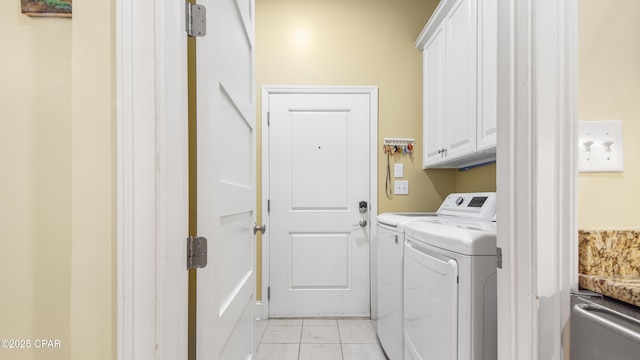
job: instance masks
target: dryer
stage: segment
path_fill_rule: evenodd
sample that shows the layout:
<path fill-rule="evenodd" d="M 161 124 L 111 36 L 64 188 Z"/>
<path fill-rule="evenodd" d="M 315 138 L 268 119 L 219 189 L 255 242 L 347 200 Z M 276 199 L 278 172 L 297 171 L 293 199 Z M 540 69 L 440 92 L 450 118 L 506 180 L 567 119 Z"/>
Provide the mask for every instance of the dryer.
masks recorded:
<path fill-rule="evenodd" d="M 446 359 L 473 360 L 495 360 L 497 356 L 497 292 L 496 269 L 496 223 L 491 221 L 473 221 L 465 218 L 457 221 L 442 222 L 414 221 L 406 227 L 404 274 L 404 360 Z"/>
<path fill-rule="evenodd" d="M 404 359 L 403 300 L 403 286 L 405 227 L 414 221 L 440 222 L 449 222 L 464 218 L 491 220 L 495 218 L 496 193 L 490 192 L 482 193 L 457 193 L 451 194 L 445 199 L 436 212 L 394 213 L 385 213 L 378 215 L 375 248 L 375 267 L 377 315 L 376 328 L 381 345 L 388 357 L 392 360 L 400 360 Z M 473 206 L 460 206 L 472 203 Z"/>

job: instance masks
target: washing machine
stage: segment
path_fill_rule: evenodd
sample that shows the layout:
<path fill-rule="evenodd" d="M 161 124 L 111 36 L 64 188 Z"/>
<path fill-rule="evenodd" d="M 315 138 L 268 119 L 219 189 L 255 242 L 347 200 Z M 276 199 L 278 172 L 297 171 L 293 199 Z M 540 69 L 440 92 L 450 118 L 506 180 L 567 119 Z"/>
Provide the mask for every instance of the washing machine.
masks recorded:
<path fill-rule="evenodd" d="M 448 196 L 436 212 L 392 213 L 384 213 L 377 216 L 376 248 L 376 292 L 377 314 L 376 329 L 381 345 L 388 357 L 392 360 L 402 360 L 404 356 L 403 315 L 403 287 L 405 227 L 410 223 L 417 220 L 450 222 L 462 217 L 488 220 L 495 219 L 495 193 L 456 193 Z M 470 208 L 461 211 L 456 202 L 464 201 L 469 202 L 474 198 L 478 199 L 485 198 L 482 206 Z"/>
<path fill-rule="evenodd" d="M 439 360 L 443 359 L 474 360 L 495 360 L 497 356 L 497 292 L 496 269 L 496 223 L 492 221 L 482 221 L 466 219 L 454 221 L 414 221 L 405 226 L 404 285 L 404 360 Z"/>
<path fill-rule="evenodd" d="M 404 232 L 405 225 L 412 220 L 437 217 L 437 213 L 384 213 L 377 216 L 376 251 L 376 286 L 377 314 L 376 327 L 379 340 L 383 349 L 389 358 L 393 360 L 403 360 L 403 317 L 402 310 L 403 302 L 402 298 L 403 286 L 402 280 L 403 274 Z"/>

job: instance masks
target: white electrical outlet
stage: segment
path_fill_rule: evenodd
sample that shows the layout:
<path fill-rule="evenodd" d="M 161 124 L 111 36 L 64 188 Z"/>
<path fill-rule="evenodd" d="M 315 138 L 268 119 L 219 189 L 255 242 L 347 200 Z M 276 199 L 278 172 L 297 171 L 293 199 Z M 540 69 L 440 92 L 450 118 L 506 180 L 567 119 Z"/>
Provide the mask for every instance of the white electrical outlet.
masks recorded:
<path fill-rule="evenodd" d="M 394 194 L 399 195 L 404 195 L 409 193 L 408 186 L 408 181 L 406 180 L 396 180 L 398 181 L 394 181 Z"/>
<path fill-rule="evenodd" d="M 624 171 L 623 158 L 622 121 L 579 121 L 578 148 L 578 167 L 580 172 L 620 172 Z"/>

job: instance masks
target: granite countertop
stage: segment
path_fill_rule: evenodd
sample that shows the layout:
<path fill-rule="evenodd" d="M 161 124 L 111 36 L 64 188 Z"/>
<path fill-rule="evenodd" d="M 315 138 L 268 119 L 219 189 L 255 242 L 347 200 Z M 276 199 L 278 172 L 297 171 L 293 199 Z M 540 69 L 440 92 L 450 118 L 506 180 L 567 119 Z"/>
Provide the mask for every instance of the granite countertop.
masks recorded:
<path fill-rule="evenodd" d="M 591 275 L 579 274 L 579 284 L 581 288 L 589 290 L 640 307 L 640 276 L 636 275 Z"/>
<path fill-rule="evenodd" d="M 579 230 L 578 238 L 579 242 L 579 287 L 640 307 L 640 230 L 632 229 L 630 230 Z"/>
<path fill-rule="evenodd" d="M 628 230 L 624 231 L 606 230 L 579 230 L 579 273 L 589 275 L 600 275 L 625 276 L 634 275 L 640 279 L 640 230 Z"/>

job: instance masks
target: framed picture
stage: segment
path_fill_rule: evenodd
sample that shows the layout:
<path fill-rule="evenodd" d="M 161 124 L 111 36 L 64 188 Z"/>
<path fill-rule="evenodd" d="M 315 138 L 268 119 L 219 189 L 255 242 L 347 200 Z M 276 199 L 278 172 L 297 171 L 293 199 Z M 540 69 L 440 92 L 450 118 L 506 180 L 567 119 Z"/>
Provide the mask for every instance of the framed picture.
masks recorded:
<path fill-rule="evenodd" d="M 72 17 L 72 0 L 21 0 L 22 12 L 23 13 L 29 16 L 44 16 L 67 17 Z"/>

